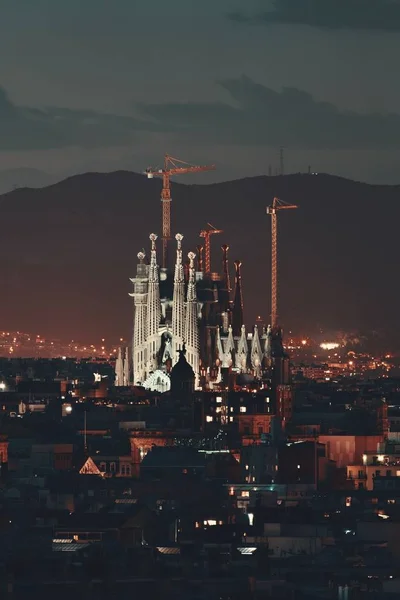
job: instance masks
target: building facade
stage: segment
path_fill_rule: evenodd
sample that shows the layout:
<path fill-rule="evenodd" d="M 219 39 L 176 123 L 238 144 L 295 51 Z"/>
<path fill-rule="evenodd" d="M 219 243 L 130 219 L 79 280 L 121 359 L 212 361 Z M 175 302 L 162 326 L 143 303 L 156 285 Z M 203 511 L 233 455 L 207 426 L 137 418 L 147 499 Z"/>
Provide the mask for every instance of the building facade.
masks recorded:
<path fill-rule="evenodd" d="M 229 275 L 228 246 L 222 245 L 222 264 L 221 273 L 205 272 L 201 254 L 202 248 L 198 247 L 197 260 L 195 253 L 189 252 L 187 262 L 183 263 L 182 234 L 175 235 L 176 245 L 176 255 L 174 272 L 159 267 L 157 259 L 156 234 L 150 234 L 150 261 L 146 261 L 145 251 L 139 253 L 136 276 L 131 279 L 135 289 L 130 295 L 134 301 L 134 328 L 132 350 L 132 383 L 153 391 L 165 392 L 170 390 L 170 371 L 178 359 L 178 353 L 185 346 L 187 360 L 195 373 L 196 388 L 225 385 L 225 378 L 231 373 L 245 376 L 242 384 L 247 385 L 248 381 L 262 379 L 275 363 L 285 359 L 280 330 L 272 331 L 270 327 L 259 329 L 257 325 L 248 333 L 243 322 L 243 301 L 241 279 L 241 261 L 234 262 L 235 282 L 232 301 Z M 118 358 L 116 366 L 116 385 L 126 385 L 128 371 L 125 366 L 125 358 L 129 353 L 125 350 Z"/>

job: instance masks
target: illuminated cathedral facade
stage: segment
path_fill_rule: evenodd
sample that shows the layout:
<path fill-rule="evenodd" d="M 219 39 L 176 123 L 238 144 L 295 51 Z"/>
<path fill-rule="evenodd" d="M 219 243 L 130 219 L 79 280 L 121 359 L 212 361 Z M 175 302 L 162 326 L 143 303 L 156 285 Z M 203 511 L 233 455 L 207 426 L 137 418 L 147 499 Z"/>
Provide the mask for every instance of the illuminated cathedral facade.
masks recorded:
<path fill-rule="evenodd" d="M 233 299 L 231 299 L 228 258 L 229 246 L 222 246 L 222 273 L 206 273 L 203 268 L 202 248 L 198 247 L 197 255 L 190 251 L 184 261 L 182 248 L 183 236 L 176 234 L 176 258 L 173 272 L 159 267 L 157 259 L 157 235 L 150 234 L 150 260 L 144 252 L 139 252 L 136 276 L 130 280 L 135 288 L 130 295 L 134 301 L 134 323 L 133 330 L 131 383 L 142 386 L 152 391 L 165 392 L 170 390 L 170 371 L 179 358 L 179 351 L 184 348 L 186 359 L 194 371 L 196 387 L 218 384 L 224 371 L 260 378 L 270 366 L 274 356 L 283 352 L 280 332 L 272 332 L 270 328 L 260 330 L 257 326 L 247 333 L 243 321 L 243 304 L 241 282 L 241 262 L 235 262 L 235 282 Z M 119 356 L 117 377 L 126 384 L 127 378 L 126 357 Z"/>

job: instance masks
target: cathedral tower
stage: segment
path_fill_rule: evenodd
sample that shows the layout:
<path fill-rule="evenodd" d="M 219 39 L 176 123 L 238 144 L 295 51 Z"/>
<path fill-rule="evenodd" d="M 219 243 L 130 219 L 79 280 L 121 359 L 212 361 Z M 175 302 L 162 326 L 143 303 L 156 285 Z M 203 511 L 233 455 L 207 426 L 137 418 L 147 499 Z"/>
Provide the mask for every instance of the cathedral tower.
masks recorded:
<path fill-rule="evenodd" d="M 161 308 L 159 284 L 159 274 L 156 253 L 156 245 L 157 235 L 153 233 L 149 236 L 151 241 L 151 256 L 149 270 L 147 301 L 147 333 L 146 337 L 147 355 L 147 365 L 148 369 L 146 376 L 152 371 L 156 370 L 158 366 L 158 362 L 157 358 L 161 343 L 161 339 L 159 333 L 159 328 L 161 317 Z"/>
<path fill-rule="evenodd" d="M 182 261 L 182 250 L 181 246 L 183 235 L 178 233 L 175 237 L 177 244 L 176 259 L 174 279 L 173 301 L 172 312 L 172 364 L 176 363 L 178 359 L 178 350 L 182 350 L 184 339 L 185 315 L 185 286 L 184 269 Z"/>
<path fill-rule="evenodd" d="M 189 278 L 187 294 L 186 312 L 185 319 L 184 339 L 186 346 L 186 359 L 193 369 L 196 376 L 196 384 L 198 380 L 199 370 L 199 341 L 197 296 L 196 295 L 195 271 L 194 264 L 195 255 L 193 252 L 189 252 L 188 256 L 190 261 L 189 268 Z"/>
<path fill-rule="evenodd" d="M 124 385 L 123 380 L 123 374 L 124 368 L 122 356 L 122 350 L 120 346 L 118 349 L 118 355 L 116 360 L 115 369 L 115 387 L 119 387 Z"/>
<path fill-rule="evenodd" d="M 123 385 L 125 386 L 129 386 L 131 382 L 131 373 L 129 357 L 129 349 L 127 346 L 125 349 L 125 355 L 123 363 Z"/>
<path fill-rule="evenodd" d="M 243 324 L 243 303 L 241 283 L 241 261 L 234 261 L 235 271 L 235 292 L 233 306 L 232 324 L 233 332 L 234 337 L 240 337 L 241 333 L 241 328 Z"/>
<path fill-rule="evenodd" d="M 134 292 L 128 295 L 134 298 L 134 328 L 132 350 L 133 372 L 133 385 L 143 382 L 146 376 L 147 352 L 146 342 L 147 328 L 147 304 L 148 282 L 148 271 L 149 267 L 144 263 L 145 255 L 142 251 L 137 254 L 139 260 L 136 277 L 131 280 L 134 285 Z M 119 385 L 122 385 L 122 381 Z"/>

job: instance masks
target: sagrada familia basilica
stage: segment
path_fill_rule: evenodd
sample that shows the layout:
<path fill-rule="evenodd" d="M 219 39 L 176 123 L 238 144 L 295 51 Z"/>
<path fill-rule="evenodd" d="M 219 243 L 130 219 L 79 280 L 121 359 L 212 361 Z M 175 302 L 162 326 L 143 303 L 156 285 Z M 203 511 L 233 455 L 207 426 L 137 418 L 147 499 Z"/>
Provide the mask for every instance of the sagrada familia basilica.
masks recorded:
<path fill-rule="evenodd" d="M 222 273 L 206 272 L 202 258 L 202 247 L 197 247 L 197 254 L 190 252 L 184 257 L 182 246 L 184 237 L 179 233 L 175 235 L 176 245 L 175 271 L 159 267 L 157 259 L 156 234 L 150 234 L 150 256 L 149 261 L 144 251 L 139 253 L 136 276 L 131 279 L 135 289 L 130 295 L 134 301 L 134 328 L 131 361 L 129 348 L 119 353 L 116 365 L 116 385 L 140 385 L 149 390 L 164 392 L 170 390 L 170 371 L 179 358 L 179 353 L 183 348 L 187 360 L 195 374 L 197 388 L 220 383 L 223 370 L 235 373 L 245 381 L 261 378 L 274 359 L 284 355 L 280 331 L 272 332 L 270 328 L 260 330 L 257 326 L 247 333 L 243 320 L 243 305 L 241 281 L 241 262 L 235 262 L 235 280 L 233 298 L 230 283 L 227 245 L 222 245 Z"/>

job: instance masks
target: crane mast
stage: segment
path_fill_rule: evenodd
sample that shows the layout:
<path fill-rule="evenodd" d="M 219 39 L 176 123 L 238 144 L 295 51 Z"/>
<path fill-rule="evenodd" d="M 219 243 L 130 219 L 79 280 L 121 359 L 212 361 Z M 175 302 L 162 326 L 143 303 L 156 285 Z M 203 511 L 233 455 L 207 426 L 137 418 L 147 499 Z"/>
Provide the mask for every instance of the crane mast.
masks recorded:
<path fill-rule="evenodd" d="M 205 258 L 204 262 L 205 270 L 205 274 L 211 273 L 211 256 L 210 239 L 211 235 L 223 233 L 223 231 L 215 228 L 212 224 L 208 223 L 207 224 L 209 228 L 208 230 L 202 230 L 200 233 L 200 237 L 204 238 L 205 242 L 204 247 L 205 245 L 204 252 Z"/>
<path fill-rule="evenodd" d="M 169 154 L 165 154 L 164 159 L 164 169 L 156 169 L 149 167 L 145 172 L 148 178 L 158 177 L 162 177 L 163 185 L 161 194 L 162 210 L 162 246 L 163 250 L 162 267 L 168 268 L 168 243 L 171 237 L 171 201 L 170 178 L 172 176 L 181 174 L 201 172 L 215 169 L 215 165 L 196 166 L 173 157 Z"/>
<path fill-rule="evenodd" d="M 272 205 L 267 207 L 266 212 L 271 218 L 271 327 L 276 328 L 278 324 L 278 251 L 277 246 L 278 228 L 277 215 L 278 211 L 299 208 L 295 205 L 288 204 L 275 197 L 273 200 Z"/>

